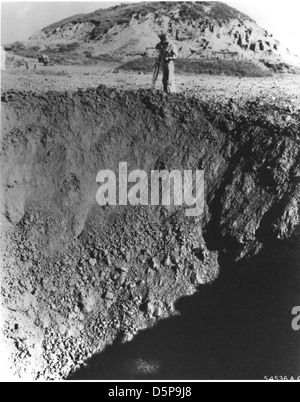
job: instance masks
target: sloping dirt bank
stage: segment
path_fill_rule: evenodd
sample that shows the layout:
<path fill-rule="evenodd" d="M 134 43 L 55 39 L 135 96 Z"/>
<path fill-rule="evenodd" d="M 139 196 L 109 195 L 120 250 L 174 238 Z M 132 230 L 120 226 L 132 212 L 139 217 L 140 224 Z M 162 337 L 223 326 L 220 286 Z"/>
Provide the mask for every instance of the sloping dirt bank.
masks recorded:
<path fill-rule="evenodd" d="M 300 115 L 284 108 L 253 101 L 239 106 L 233 101 L 221 106 L 178 95 L 167 97 L 160 92 L 142 91 L 119 91 L 102 86 L 97 89 L 69 93 L 49 92 L 42 95 L 29 92 L 8 91 L 2 95 L 1 216 L 1 243 L 3 264 L 2 303 L 5 319 L 4 332 L 8 346 L 12 351 L 11 363 L 16 373 L 23 378 L 61 378 L 67 376 L 90 356 L 115 340 L 123 342 L 131 339 L 139 330 L 152 326 L 158 319 L 176 315 L 174 302 L 182 296 L 194 293 L 198 285 L 212 282 L 219 275 L 219 261 L 235 261 L 256 255 L 266 243 L 281 240 L 297 247 L 299 236 L 299 209 L 300 187 L 299 154 Z M 202 218 L 186 218 L 185 208 L 147 207 L 100 207 L 96 202 L 96 177 L 99 170 L 108 169 L 118 172 L 119 162 L 127 162 L 129 171 L 140 168 L 148 173 L 153 169 L 182 170 L 205 169 L 206 212 Z M 206 244 L 210 251 L 207 257 L 200 250 Z"/>

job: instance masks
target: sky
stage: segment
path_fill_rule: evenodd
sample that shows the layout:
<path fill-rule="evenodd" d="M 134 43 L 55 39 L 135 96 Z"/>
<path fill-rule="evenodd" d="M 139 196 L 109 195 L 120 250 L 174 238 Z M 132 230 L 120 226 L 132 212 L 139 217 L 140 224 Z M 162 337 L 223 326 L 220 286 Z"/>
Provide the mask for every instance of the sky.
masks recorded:
<path fill-rule="evenodd" d="M 14 2 L 1 0 L 1 44 L 11 43 L 15 41 L 24 41 L 37 31 L 50 24 L 70 16 L 81 13 L 89 13 L 100 8 L 105 8 L 119 4 L 122 2 L 74 2 L 70 1 L 59 2 L 55 1 L 47 2 Z M 234 7 L 250 16 L 262 27 L 266 29 L 271 33 L 293 52 L 300 54 L 300 26 L 299 22 L 300 8 L 300 4 L 299 0 L 239 0 L 227 1 L 223 1 L 233 7 Z M 126 1 L 130 3 L 135 1 Z"/>

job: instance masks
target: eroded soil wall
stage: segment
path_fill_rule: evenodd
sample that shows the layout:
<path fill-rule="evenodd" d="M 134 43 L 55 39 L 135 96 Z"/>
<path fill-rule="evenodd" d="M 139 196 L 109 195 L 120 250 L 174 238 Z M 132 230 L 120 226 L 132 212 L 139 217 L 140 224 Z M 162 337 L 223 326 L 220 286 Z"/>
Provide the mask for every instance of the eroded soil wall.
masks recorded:
<path fill-rule="evenodd" d="M 119 91 L 101 86 L 96 90 L 60 93 L 51 91 L 43 95 L 10 91 L 2 95 L 1 213 L 3 272 L 2 299 L 5 315 L 4 333 L 12 353 L 12 365 L 19 376 L 31 378 L 63 378 L 94 353 L 115 340 L 123 342 L 131 339 L 141 329 L 152 326 L 158 319 L 175 315 L 174 302 L 182 296 L 194 293 L 198 285 L 212 282 L 219 276 L 219 262 L 225 259 L 235 261 L 256 255 L 266 243 L 277 241 L 287 242 L 294 247 L 299 243 L 299 116 L 281 108 L 254 102 L 238 106 L 232 101 L 225 105 L 206 103 L 179 95 L 167 97 L 156 91 Z M 117 173 L 120 162 L 127 162 L 129 171 L 141 169 L 150 174 L 150 170 L 205 170 L 205 215 L 199 218 L 186 218 L 184 207 L 100 207 L 96 201 L 97 184 L 96 177 L 100 170 L 109 169 Z M 208 255 L 200 251 L 208 246 Z"/>

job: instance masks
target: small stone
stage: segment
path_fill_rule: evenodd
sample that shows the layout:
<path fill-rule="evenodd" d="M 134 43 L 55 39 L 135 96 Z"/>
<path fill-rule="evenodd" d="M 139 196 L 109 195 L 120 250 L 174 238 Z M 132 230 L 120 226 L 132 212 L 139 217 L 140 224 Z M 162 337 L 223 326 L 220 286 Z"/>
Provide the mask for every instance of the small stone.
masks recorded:
<path fill-rule="evenodd" d="M 119 269 L 124 273 L 128 273 L 129 269 L 129 267 L 125 266 L 123 266 Z"/>
<path fill-rule="evenodd" d="M 206 278 L 202 276 L 198 278 L 198 281 L 200 285 L 205 285 L 207 282 Z"/>
<path fill-rule="evenodd" d="M 101 271 L 100 278 L 101 280 L 105 280 L 107 275 L 107 273 L 103 271 L 102 273 Z"/>
<path fill-rule="evenodd" d="M 84 321 L 85 319 L 85 315 L 82 313 L 81 312 L 78 316 L 79 321 Z"/>
<path fill-rule="evenodd" d="M 154 257 L 152 260 L 152 268 L 155 270 L 159 270 L 160 266 L 160 263 L 157 257 Z"/>
<path fill-rule="evenodd" d="M 157 317 L 161 317 L 163 315 L 163 311 L 161 307 L 160 307 L 154 312 L 154 316 Z"/>
<path fill-rule="evenodd" d="M 165 260 L 164 263 L 165 266 L 168 267 L 172 264 L 171 260 L 170 255 L 168 255 Z"/>
<path fill-rule="evenodd" d="M 108 300 L 113 300 L 114 299 L 114 295 L 111 291 L 107 291 L 106 296 L 105 294 L 105 299 Z"/>
<path fill-rule="evenodd" d="M 190 277 L 190 280 L 193 285 L 198 285 L 198 281 L 197 274 L 196 272 L 193 272 Z"/>

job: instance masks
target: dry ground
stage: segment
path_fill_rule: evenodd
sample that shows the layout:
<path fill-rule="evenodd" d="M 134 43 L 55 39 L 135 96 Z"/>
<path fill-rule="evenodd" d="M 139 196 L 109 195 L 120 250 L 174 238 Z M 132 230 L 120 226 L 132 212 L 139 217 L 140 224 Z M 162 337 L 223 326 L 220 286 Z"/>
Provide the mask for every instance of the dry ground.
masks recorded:
<path fill-rule="evenodd" d="M 39 65 L 36 70 L 31 69 L 27 72 L 25 67 L 13 68 L 2 72 L 1 83 L 2 91 L 13 90 L 31 91 L 39 93 L 51 90 L 64 91 L 75 91 L 79 89 L 95 88 L 101 85 L 123 89 L 151 88 L 151 74 L 146 74 L 134 72 L 124 72 L 118 71 L 118 64 L 107 64 L 103 63 L 96 66 L 64 66 L 44 67 Z M 201 75 L 203 76 L 176 76 L 177 89 L 178 93 L 194 94 L 205 100 L 227 101 L 231 98 L 241 101 L 259 97 L 266 101 L 269 97 L 272 104 L 277 100 L 281 102 L 285 101 L 290 108 L 300 107 L 300 75 L 278 75 L 268 78 L 256 78 L 220 77 Z M 161 89 L 162 85 L 159 77 L 157 88 Z"/>

